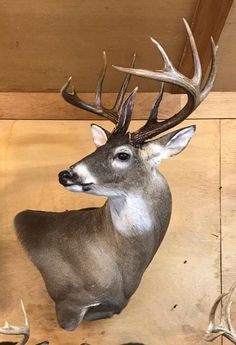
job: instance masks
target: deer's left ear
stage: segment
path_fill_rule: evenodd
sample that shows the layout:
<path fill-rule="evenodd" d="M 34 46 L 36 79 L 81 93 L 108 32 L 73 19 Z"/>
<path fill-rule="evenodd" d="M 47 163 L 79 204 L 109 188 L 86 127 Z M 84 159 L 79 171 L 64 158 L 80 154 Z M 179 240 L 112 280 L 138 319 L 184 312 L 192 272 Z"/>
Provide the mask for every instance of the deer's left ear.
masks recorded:
<path fill-rule="evenodd" d="M 186 127 L 167 134 L 155 140 L 150 141 L 144 144 L 142 148 L 142 153 L 146 156 L 145 159 L 149 161 L 152 165 L 156 165 L 160 163 L 162 159 L 167 159 L 179 153 L 187 146 L 193 135 L 195 131 L 196 127 L 191 125 L 190 127 Z"/>
<path fill-rule="evenodd" d="M 110 135 L 110 132 L 106 130 L 100 126 L 96 125 L 97 124 L 92 124 L 91 127 L 92 135 L 94 143 L 97 147 L 104 145 L 107 141 Z"/>

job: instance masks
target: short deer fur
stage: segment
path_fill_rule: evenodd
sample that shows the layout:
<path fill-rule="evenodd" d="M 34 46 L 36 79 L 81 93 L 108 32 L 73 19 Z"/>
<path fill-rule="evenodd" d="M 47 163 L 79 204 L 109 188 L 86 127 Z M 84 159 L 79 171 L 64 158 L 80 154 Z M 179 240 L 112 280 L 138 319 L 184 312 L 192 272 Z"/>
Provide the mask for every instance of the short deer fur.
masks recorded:
<path fill-rule="evenodd" d="M 195 69 L 193 78 L 189 79 L 176 70 L 166 53 L 159 43 L 152 39 L 162 56 L 165 64 L 164 71 L 153 71 L 134 69 L 134 60 L 130 68 L 114 67 L 127 74 L 113 108 L 108 110 L 101 104 L 101 91 L 106 69 L 106 56 L 104 52 L 104 65 L 98 80 L 95 104 L 89 104 L 80 99 L 74 89 L 70 94 L 68 90 L 71 78 L 62 89 L 62 95 L 66 101 L 76 106 L 107 118 L 116 125 L 112 133 L 97 125 L 92 125 L 91 129 L 94 142 L 97 147 L 96 151 L 81 160 L 59 174 L 59 182 L 68 190 L 106 196 L 108 200 L 103 207 L 60 212 L 25 211 L 18 214 L 15 220 L 18 236 L 23 246 L 42 275 L 48 291 L 56 306 L 57 319 L 61 327 L 67 330 L 74 330 L 82 320 L 92 320 L 109 317 L 122 311 L 139 285 L 143 274 L 161 244 L 169 223 L 171 212 L 171 194 L 166 180 L 156 168 L 163 159 L 167 159 L 179 153 L 186 147 L 195 131 L 195 127 L 191 126 L 169 133 L 157 139 L 150 139 L 180 123 L 191 114 L 211 90 L 216 75 L 216 47 L 212 39 L 212 61 L 211 70 L 205 85 L 201 88 L 201 66 L 193 35 L 187 23 L 185 23 L 192 49 Z M 131 74 L 163 82 L 161 91 L 151 111 L 149 119 L 143 127 L 132 133 L 128 132 L 137 87 L 123 102 Z M 158 108 L 162 98 L 164 81 L 184 88 L 188 98 L 186 105 L 179 112 L 168 119 L 161 122 L 157 120 Z"/>

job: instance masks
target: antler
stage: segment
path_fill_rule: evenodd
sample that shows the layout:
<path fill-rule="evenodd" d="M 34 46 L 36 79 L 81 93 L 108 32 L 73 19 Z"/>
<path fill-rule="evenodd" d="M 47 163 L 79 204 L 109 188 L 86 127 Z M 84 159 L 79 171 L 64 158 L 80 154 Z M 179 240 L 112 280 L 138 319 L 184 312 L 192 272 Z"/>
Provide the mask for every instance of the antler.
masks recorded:
<path fill-rule="evenodd" d="M 209 316 L 209 323 L 207 331 L 204 337 L 205 341 L 212 341 L 221 335 L 225 337 L 231 341 L 235 344 L 236 344 L 236 332 L 233 327 L 232 324 L 230 314 L 231 307 L 232 303 L 231 298 L 234 291 L 236 287 L 236 282 L 234 282 L 228 293 L 224 293 L 219 296 L 218 297 L 214 303 L 211 309 Z M 222 306 L 221 319 L 219 325 L 216 325 L 215 321 L 215 317 L 216 311 L 220 302 L 222 302 Z"/>
<path fill-rule="evenodd" d="M 116 124 L 115 132 L 124 133 L 127 131 L 131 118 L 132 111 L 137 90 L 136 87 L 127 99 L 125 103 L 124 102 L 125 93 L 126 93 L 131 76 L 130 72 L 127 74 L 118 93 L 114 106 L 110 110 L 102 105 L 102 87 L 105 76 L 107 65 L 107 61 L 106 54 L 107 53 L 103 52 L 103 66 L 100 73 L 97 83 L 95 100 L 94 104 L 83 101 L 77 94 L 75 90 L 74 86 L 72 86 L 72 93 L 68 92 L 72 77 L 69 78 L 65 85 L 61 88 L 61 93 L 64 99 L 69 103 L 77 107 L 104 117 L 110 120 Z M 136 56 L 135 53 L 131 64 L 131 68 L 135 67 L 134 66 Z"/>
<path fill-rule="evenodd" d="M 217 47 L 214 42 L 213 38 L 211 38 L 212 48 L 212 60 L 211 69 L 207 80 L 205 86 L 201 88 L 202 71 L 199 57 L 195 41 L 193 35 L 189 26 L 185 19 L 183 19 L 189 38 L 193 56 L 194 64 L 194 75 L 192 79 L 189 79 L 178 71 L 176 69 L 165 51 L 159 43 L 155 39 L 151 38 L 152 42 L 155 44 L 163 59 L 164 63 L 164 70 L 160 71 L 154 71 L 142 69 L 128 68 L 113 66 L 120 71 L 145 78 L 152 79 L 173 84 L 179 86 L 184 89 L 188 97 L 188 100 L 184 108 L 170 118 L 161 122 L 157 120 L 158 109 L 163 93 L 163 84 L 162 86 L 160 94 L 152 109 L 150 116 L 146 124 L 141 128 L 131 134 L 131 142 L 134 144 L 139 144 L 177 125 L 190 115 L 206 97 L 212 88 L 216 73 L 216 55 Z"/>
<path fill-rule="evenodd" d="M 24 316 L 25 325 L 22 327 L 15 326 L 11 325 L 6 321 L 3 327 L 0 327 L 0 332 L 1 334 L 12 335 L 23 335 L 23 339 L 22 340 L 18 345 L 23 345 L 27 343 L 30 334 L 29 323 L 26 311 L 22 300 L 21 301 L 21 308 L 23 312 Z"/>

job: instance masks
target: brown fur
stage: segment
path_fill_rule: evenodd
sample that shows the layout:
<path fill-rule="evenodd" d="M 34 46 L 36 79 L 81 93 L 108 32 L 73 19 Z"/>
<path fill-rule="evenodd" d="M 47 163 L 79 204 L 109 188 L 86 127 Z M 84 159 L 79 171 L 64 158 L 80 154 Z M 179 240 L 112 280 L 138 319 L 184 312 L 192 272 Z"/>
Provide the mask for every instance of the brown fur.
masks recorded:
<path fill-rule="evenodd" d="M 157 170 L 150 167 L 144 159 L 140 148 L 131 147 L 127 142 L 127 136 L 117 136 L 99 148 L 93 153 L 71 167 L 69 171 L 79 167 L 81 163 L 96 176 L 96 186 L 94 194 L 101 190 L 108 194 L 108 200 L 103 207 L 61 212 L 23 211 L 16 216 L 15 221 L 18 236 L 23 246 L 33 262 L 42 274 L 48 293 L 55 302 L 58 321 L 61 326 L 67 330 L 74 330 L 83 319 L 88 320 L 109 317 L 122 311 L 137 288 L 144 272 L 155 254 L 166 232 L 169 223 L 171 212 L 171 196 L 167 182 Z M 125 145 L 131 154 L 130 163 L 125 165 L 117 171 L 112 164 L 116 156 L 116 149 Z M 158 140 L 157 145 L 158 151 L 160 146 L 164 147 L 171 141 L 171 148 L 174 144 L 173 138 L 177 138 L 178 150 L 182 149 L 176 131 Z M 126 206 L 127 231 L 117 229 L 112 216 L 114 211 L 118 217 L 122 218 L 122 211 Z M 152 221 L 147 228 L 145 221 L 141 230 L 138 223 L 132 223 L 138 211 L 137 217 L 145 218 L 145 210 L 140 209 L 142 206 L 147 209 Z M 127 201 L 130 195 L 136 195 L 142 202 L 136 212 L 136 205 L 132 205 L 131 215 Z M 73 177 L 73 182 L 80 186 L 83 182 L 81 176 Z M 186 128 L 183 132 L 186 136 Z"/>

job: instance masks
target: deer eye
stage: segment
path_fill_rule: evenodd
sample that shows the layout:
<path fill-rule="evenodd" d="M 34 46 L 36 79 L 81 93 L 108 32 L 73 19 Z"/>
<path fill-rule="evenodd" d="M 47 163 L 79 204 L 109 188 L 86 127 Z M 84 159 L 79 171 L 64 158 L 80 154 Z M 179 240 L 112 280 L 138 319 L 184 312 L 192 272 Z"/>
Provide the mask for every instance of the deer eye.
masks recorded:
<path fill-rule="evenodd" d="M 126 161 L 130 159 L 130 154 L 129 154 L 125 152 L 121 152 L 117 154 L 116 157 L 121 161 Z"/>

